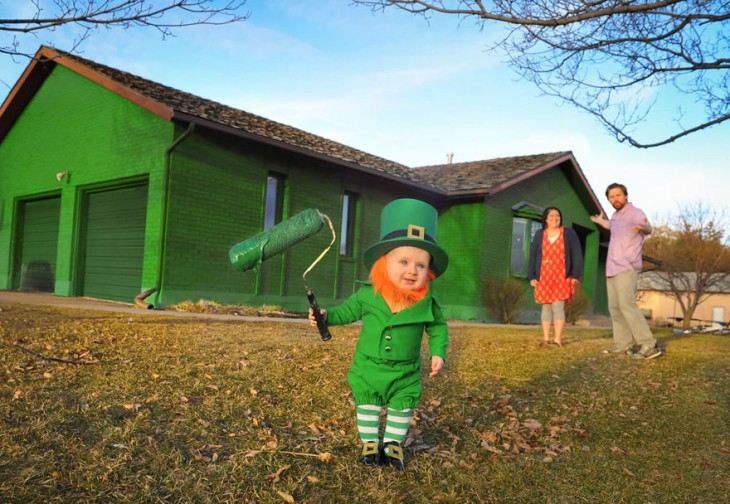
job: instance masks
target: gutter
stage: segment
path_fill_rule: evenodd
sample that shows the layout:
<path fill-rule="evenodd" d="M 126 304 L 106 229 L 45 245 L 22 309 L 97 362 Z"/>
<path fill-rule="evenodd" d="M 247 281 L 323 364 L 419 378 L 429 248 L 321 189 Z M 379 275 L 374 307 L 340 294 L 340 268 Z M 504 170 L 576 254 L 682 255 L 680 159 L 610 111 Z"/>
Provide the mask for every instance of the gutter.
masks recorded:
<path fill-rule="evenodd" d="M 190 122 L 187 129 L 165 150 L 165 158 L 163 176 L 163 196 L 161 212 L 160 233 L 160 239 L 159 248 L 160 252 L 155 288 L 147 290 L 135 297 L 135 304 L 146 309 L 152 309 L 160 303 L 159 299 L 163 283 L 164 268 L 166 253 L 167 228 L 169 204 L 170 198 L 169 189 L 171 166 L 171 158 L 173 151 L 195 130 L 195 124 Z M 144 300 L 155 292 L 154 305 Z"/>

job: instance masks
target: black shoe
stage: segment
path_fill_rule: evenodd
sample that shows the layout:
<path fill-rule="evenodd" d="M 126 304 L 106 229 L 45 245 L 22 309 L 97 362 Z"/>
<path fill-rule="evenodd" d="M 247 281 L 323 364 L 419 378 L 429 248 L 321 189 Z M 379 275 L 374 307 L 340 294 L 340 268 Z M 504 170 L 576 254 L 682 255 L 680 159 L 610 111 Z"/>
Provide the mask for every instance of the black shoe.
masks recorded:
<path fill-rule="evenodd" d="M 381 464 L 381 451 L 379 447 L 379 443 L 375 441 L 363 443 L 362 453 L 360 458 L 360 462 L 366 465 L 377 466 Z"/>
<path fill-rule="evenodd" d="M 390 465 L 399 470 L 405 469 L 403 449 L 398 442 L 391 441 L 384 444 L 382 450 L 382 461 L 383 465 Z"/>

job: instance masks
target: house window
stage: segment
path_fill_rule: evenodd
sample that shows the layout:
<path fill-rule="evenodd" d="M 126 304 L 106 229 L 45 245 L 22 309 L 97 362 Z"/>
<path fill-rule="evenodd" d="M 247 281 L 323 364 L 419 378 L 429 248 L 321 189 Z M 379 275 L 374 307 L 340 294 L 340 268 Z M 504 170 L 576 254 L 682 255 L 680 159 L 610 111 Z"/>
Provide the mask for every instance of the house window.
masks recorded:
<path fill-rule="evenodd" d="M 542 221 L 519 217 L 515 217 L 513 221 L 510 263 L 510 270 L 512 274 L 516 276 L 526 276 L 531 243 L 536 231 L 542 228 Z"/>
<path fill-rule="evenodd" d="M 281 175 L 273 174 L 269 174 L 266 183 L 265 207 L 264 224 L 264 231 L 269 229 L 281 221 L 283 212 L 283 192 L 284 180 Z"/>
<path fill-rule="evenodd" d="M 347 256 L 353 256 L 354 248 L 355 221 L 356 213 L 356 206 L 357 198 L 356 194 L 347 191 L 343 193 L 342 208 L 342 214 L 340 234 L 340 255 Z"/>

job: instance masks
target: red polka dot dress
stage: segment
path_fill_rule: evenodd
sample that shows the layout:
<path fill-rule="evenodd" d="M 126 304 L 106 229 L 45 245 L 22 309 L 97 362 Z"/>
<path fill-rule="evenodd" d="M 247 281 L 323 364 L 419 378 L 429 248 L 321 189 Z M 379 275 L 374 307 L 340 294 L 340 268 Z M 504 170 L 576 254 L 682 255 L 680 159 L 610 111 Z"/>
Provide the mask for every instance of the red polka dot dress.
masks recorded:
<path fill-rule="evenodd" d="M 574 293 L 574 286 L 572 281 L 566 277 L 564 228 L 561 225 L 558 237 L 552 243 L 549 239 L 547 229 L 543 232 L 542 247 L 542 261 L 540 269 L 540 276 L 534 291 L 536 302 L 540 304 L 549 304 L 558 301 L 570 301 Z"/>

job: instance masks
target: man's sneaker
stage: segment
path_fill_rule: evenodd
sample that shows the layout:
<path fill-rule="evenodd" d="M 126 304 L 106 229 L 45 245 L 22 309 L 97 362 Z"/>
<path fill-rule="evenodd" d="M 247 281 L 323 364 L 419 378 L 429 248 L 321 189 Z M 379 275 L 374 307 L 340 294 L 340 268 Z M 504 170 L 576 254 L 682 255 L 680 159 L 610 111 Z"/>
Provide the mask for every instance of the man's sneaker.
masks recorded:
<path fill-rule="evenodd" d="M 634 355 L 634 353 L 631 348 L 624 348 L 622 349 L 618 348 L 614 348 L 612 349 L 606 349 L 601 352 L 604 354 L 619 354 Z"/>
<path fill-rule="evenodd" d="M 652 359 L 658 357 L 663 353 L 661 351 L 656 344 L 653 346 L 643 345 L 639 351 L 633 354 L 633 358 L 647 360 Z"/>

